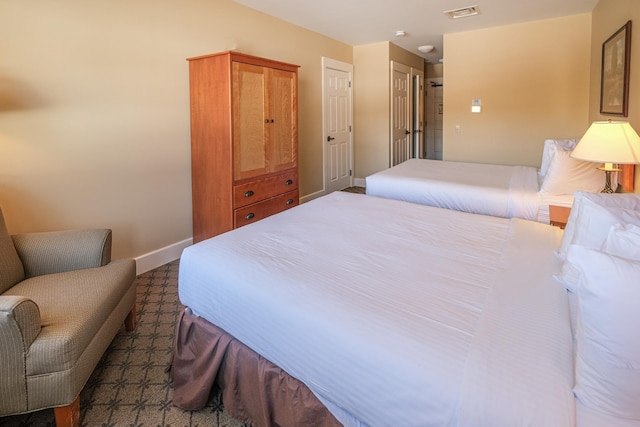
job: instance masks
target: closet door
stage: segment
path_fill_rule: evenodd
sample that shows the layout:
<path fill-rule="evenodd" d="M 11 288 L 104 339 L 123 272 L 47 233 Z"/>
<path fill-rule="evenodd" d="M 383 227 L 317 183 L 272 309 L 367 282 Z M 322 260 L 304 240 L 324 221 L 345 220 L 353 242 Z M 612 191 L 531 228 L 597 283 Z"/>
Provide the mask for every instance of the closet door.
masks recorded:
<path fill-rule="evenodd" d="M 232 118 L 233 140 L 233 173 L 235 181 L 262 175 L 268 172 L 267 131 L 270 123 L 267 113 L 267 76 L 269 69 L 259 66 L 236 62 L 232 62 L 232 105 L 233 111 Z"/>

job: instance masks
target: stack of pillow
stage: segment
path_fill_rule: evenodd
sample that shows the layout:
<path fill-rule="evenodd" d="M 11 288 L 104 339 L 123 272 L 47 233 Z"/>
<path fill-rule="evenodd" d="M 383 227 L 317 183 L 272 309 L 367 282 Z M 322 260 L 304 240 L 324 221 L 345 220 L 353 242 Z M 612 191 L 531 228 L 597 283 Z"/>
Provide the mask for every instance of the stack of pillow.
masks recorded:
<path fill-rule="evenodd" d="M 548 196 L 565 195 L 570 195 L 577 191 L 599 192 L 603 188 L 605 181 L 605 172 L 596 168 L 600 165 L 590 162 L 578 160 L 571 157 L 571 153 L 578 143 L 579 139 L 547 139 L 544 145 L 542 161 L 539 173 L 540 193 Z M 617 187 L 617 182 L 612 182 L 613 189 Z"/>
<path fill-rule="evenodd" d="M 577 192 L 558 254 L 563 263 L 560 279 L 569 291 L 577 295 L 578 307 L 575 335 L 576 344 L 575 381 L 574 393 L 579 401 L 588 408 L 614 417 L 640 421 L 640 194 L 609 194 Z"/>

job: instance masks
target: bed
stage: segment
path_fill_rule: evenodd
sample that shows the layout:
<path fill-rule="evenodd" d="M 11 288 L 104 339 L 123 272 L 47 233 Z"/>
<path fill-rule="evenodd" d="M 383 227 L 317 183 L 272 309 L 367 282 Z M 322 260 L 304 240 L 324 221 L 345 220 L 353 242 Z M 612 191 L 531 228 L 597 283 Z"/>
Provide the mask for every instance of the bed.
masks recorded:
<path fill-rule="evenodd" d="M 335 192 L 279 214 L 186 248 L 180 260 L 179 297 L 186 307 L 178 323 L 172 370 L 175 405 L 188 410 L 204 406 L 213 381 L 221 385 L 225 407 L 233 416 L 256 425 L 435 426 L 596 426 L 602 412 L 575 411 L 574 374 L 575 309 L 571 311 L 570 294 L 563 285 L 562 230 L 532 221 L 485 216 L 345 192 Z M 639 425 L 613 417 L 616 426 Z"/>
<path fill-rule="evenodd" d="M 576 160 L 570 157 L 571 150 L 577 145 L 578 139 L 557 140 L 548 138 L 544 145 L 541 168 L 420 159 L 410 159 L 398 165 L 366 177 L 366 193 L 374 196 L 401 200 L 462 211 L 508 218 L 519 218 L 549 223 L 549 205 L 571 207 L 574 191 L 599 192 L 605 183 L 604 172 L 597 169 L 595 164 Z"/>

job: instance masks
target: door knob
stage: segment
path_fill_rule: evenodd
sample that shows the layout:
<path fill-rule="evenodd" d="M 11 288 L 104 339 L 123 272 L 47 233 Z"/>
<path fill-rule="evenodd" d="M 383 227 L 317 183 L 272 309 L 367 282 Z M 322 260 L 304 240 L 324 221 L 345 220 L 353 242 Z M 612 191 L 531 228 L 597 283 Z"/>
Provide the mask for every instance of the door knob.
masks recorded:
<path fill-rule="evenodd" d="M 332 136 L 327 136 L 327 141 L 329 142 L 335 139 L 336 138 L 330 137 Z"/>

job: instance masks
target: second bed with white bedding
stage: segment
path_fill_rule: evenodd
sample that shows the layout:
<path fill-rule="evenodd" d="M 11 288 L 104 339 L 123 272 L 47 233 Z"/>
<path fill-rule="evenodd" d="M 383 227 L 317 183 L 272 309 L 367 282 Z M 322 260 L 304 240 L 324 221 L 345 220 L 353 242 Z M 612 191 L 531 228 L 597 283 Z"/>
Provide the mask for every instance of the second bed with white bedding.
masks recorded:
<path fill-rule="evenodd" d="M 575 425 L 575 401 L 573 395 L 573 350 L 566 291 L 551 277 L 561 268 L 554 254 L 562 237 L 559 229 L 534 222 L 481 216 L 367 196 L 336 192 L 285 212 L 194 245 L 184 250 L 180 265 L 179 294 L 183 304 L 304 383 L 344 425 L 571 426 Z"/>
<path fill-rule="evenodd" d="M 537 168 L 525 166 L 513 166 L 420 159 L 410 159 L 400 164 L 366 177 L 366 194 L 374 196 L 388 198 L 461 211 L 507 218 L 519 218 L 549 223 L 548 205 L 553 204 L 571 207 L 572 195 L 556 196 L 539 194 L 540 186 Z"/>

